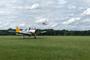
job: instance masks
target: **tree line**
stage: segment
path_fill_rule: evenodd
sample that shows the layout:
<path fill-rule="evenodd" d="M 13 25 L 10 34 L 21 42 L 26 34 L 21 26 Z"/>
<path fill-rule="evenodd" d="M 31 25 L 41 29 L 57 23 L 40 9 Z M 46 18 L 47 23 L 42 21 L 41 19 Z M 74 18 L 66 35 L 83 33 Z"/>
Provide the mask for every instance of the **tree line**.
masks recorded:
<path fill-rule="evenodd" d="M 36 33 L 41 36 L 46 36 L 44 35 L 51 36 L 90 36 L 90 30 L 82 31 L 74 31 L 64 30 L 66 29 L 62 30 L 58 30 L 48 29 L 42 29 L 44 30 L 40 29 L 37 29 Z M 7 30 L 0 30 L 0 35 L 16 35 L 15 29 L 9 29 Z M 45 31 L 44 33 L 39 33 L 42 32 Z"/>
<path fill-rule="evenodd" d="M 38 35 L 50 35 L 63 36 L 90 36 L 90 30 L 84 31 L 75 31 L 63 30 L 56 30 L 50 29 L 47 29 L 43 30 L 40 31 L 47 31 L 47 32 L 42 34 L 42 33 Z"/>

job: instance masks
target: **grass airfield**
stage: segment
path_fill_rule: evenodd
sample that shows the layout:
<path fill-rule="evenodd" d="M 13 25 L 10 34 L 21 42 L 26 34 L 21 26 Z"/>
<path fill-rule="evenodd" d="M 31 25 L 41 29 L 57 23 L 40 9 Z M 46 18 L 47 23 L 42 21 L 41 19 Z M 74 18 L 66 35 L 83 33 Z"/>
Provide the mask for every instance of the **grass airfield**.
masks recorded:
<path fill-rule="evenodd" d="M 38 36 L 37 39 L 33 39 L 33 37 L 31 37 L 26 39 L 22 39 L 22 36 L 0 36 L 0 60 L 90 60 L 90 36 Z"/>

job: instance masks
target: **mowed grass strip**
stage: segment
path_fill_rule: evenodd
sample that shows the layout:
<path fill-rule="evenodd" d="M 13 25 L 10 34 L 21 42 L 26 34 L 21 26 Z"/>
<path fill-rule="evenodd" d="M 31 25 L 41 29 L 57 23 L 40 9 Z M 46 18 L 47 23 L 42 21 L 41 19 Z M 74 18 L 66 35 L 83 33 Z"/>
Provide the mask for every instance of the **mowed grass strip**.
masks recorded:
<path fill-rule="evenodd" d="M 23 40 L 21 36 L 0 36 L 0 60 L 90 60 L 90 36 L 40 36 L 36 39 L 31 38 L 33 37 L 25 39 L 24 38 Z"/>

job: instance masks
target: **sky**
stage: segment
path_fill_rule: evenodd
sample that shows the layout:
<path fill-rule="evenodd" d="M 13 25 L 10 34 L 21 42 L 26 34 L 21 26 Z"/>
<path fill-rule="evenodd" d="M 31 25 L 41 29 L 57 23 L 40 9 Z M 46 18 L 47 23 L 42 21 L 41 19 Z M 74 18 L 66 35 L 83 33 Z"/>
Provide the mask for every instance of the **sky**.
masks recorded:
<path fill-rule="evenodd" d="M 90 0 L 0 0 L 0 29 L 16 28 L 14 27 L 19 26 L 27 26 L 34 27 L 42 29 L 54 29 L 59 30 L 57 29 L 62 30 L 62 29 L 73 30 L 90 30 Z"/>

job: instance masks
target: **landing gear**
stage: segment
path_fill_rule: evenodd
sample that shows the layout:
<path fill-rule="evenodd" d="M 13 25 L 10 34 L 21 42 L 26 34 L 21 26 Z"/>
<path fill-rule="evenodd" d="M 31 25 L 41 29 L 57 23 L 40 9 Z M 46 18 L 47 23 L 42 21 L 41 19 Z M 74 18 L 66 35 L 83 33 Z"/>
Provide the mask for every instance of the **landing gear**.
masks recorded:
<path fill-rule="evenodd" d="M 34 36 L 34 39 L 36 39 L 36 33 L 31 33 L 33 34 L 23 34 L 23 39 L 28 38 L 31 36 Z"/>
<path fill-rule="evenodd" d="M 34 35 L 34 39 L 36 39 L 36 32 Z"/>

